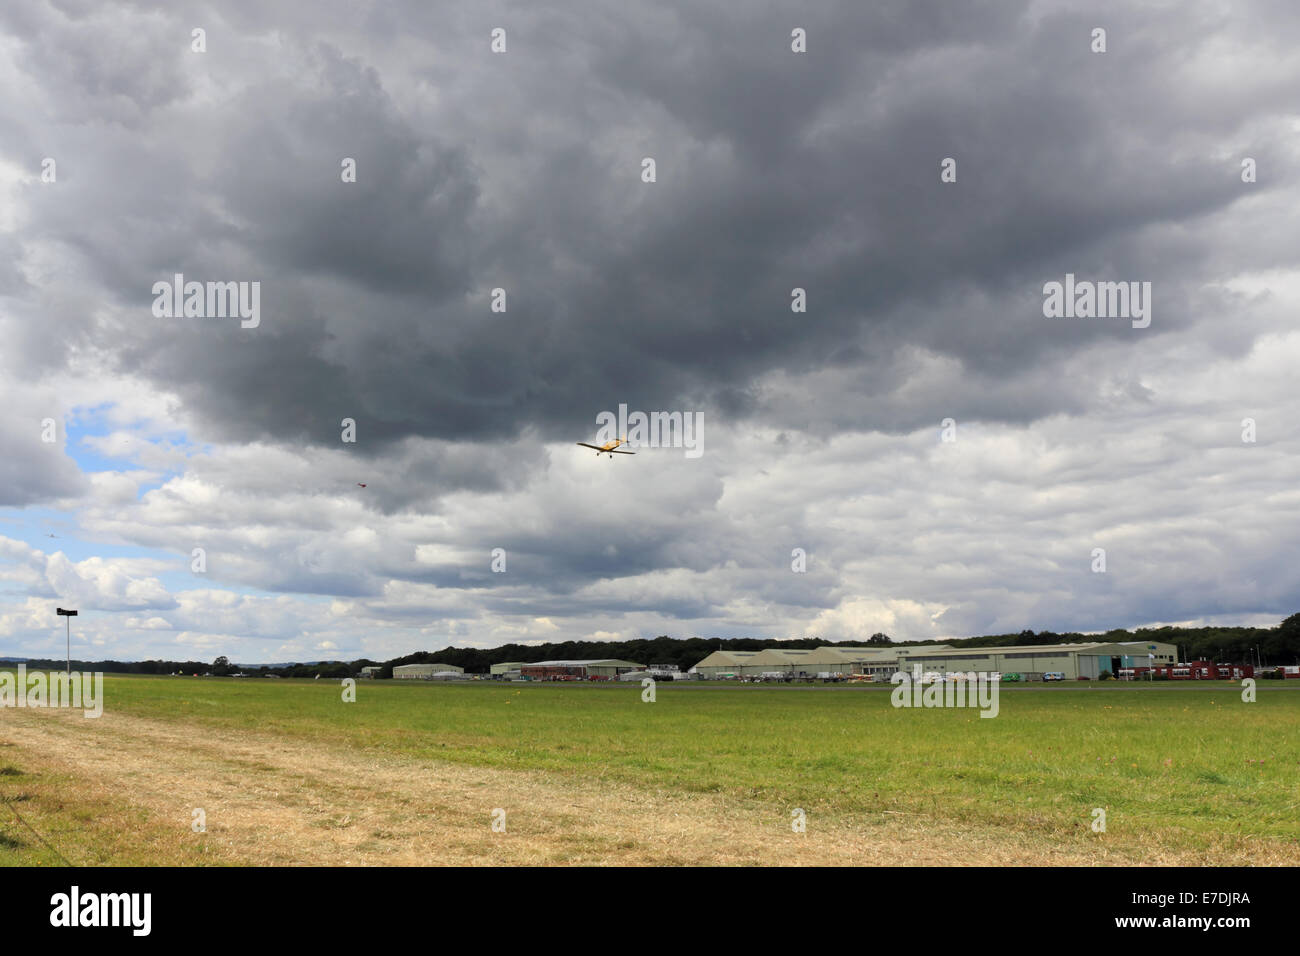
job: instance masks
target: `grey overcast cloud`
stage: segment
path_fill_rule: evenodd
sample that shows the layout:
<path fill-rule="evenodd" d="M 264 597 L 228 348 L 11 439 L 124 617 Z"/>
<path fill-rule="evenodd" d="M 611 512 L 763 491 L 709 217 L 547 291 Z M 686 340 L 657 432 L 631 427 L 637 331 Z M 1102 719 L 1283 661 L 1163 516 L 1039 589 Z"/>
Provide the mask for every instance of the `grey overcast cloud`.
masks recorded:
<path fill-rule="evenodd" d="M 544 11 L 529 3 L 102 3 L 50 0 L 0 7 L 0 656 L 62 656 L 65 637 L 55 605 L 77 607 L 72 657 L 271 661 L 392 657 L 454 645 L 699 636 L 928 639 L 1025 630 L 1090 631 L 1164 623 L 1272 625 L 1300 609 L 1297 367 L 1300 363 L 1300 7 L 1291 2 L 1132 4 L 1035 2 L 571 2 Z M 597 457 L 598 417 L 623 407 L 697 422 L 698 455 L 632 436 L 636 457 Z M 243 283 L 245 313 L 210 314 L 188 283 Z M 1072 289 L 1114 281 L 1132 296 L 1099 292 L 1092 313 Z M 1050 308 L 1050 283 L 1072 288 L 1064 314 Z"/>

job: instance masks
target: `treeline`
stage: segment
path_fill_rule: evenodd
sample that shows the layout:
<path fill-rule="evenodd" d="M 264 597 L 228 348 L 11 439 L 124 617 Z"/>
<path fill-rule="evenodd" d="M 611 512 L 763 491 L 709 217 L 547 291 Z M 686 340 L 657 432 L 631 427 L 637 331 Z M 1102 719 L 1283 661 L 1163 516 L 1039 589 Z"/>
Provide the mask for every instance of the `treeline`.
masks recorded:
<path fill-rule="evenodd" d="M 77 671 L 96 671 L 106 673 L 168 674 L 179 672 L 186 674 L 206 674 L 212 671 L 213 663 L 190 661 L 185 662 L 152 660 L 122 662 L 109 660 L 92 662 L 73 659 L 71 663 L 71 669 Z M 63 671 L 70 665 L 66 658 L 55 659 L 42 659 L 32 658 L 23 660 L 28 671 Z M 16 662 L 13 658 L 1 659 L 7 667 Z"/>
<path fill-rule="evenodd" d="M 251 667 L 232 664 L 223 656 L 210 664 L 196 661 L 72 662 L 74 670 L 114 673 L 169 674 L 262 677 L 337 678 L 358 677 L 363 667 L 379 666 L 379 677 L 391 677 L 393 666 L 411 663 L 454 664 L 469 673 L 488 673 L 491 664 L 566 659 L 617 658 L 647 665 L 675 665 L 684 672 L 717 649 L 760 650 L 767 648 L 810 649 L 822 645 L 910 647 L 945 643 L 960 647 L 1005 646 L 1058 643 L 1144 641 L 1178 645 L 1182 660 L 1204 659 L 1219 663 L 1252 663 L 1258 657 L 1267 665 L 1300 663 L 1300 612 L 1273 628 L 1234 627 L 1115 629 L 1100 635 L 1027 630 L 1017 633 L 938 641 L 893 642 L 882 632 L 865 641 L 830 641 L 822 638 L 780 639 L 741 638 L 725 640 L 698 638 L 676 639 L 666 636 L 621 642 L 564 642 L 535 645 L 509 644 L 493 648 L 449 648 L 433 652 L 421 651 L 383 662 L 364 659 L 347 662 L 323 662 Z M 28 670 L 63 670 L 64 660 L 28 660 Z"/>
<path fill-rule="evenodd" d="M 226 658 L 220 657 L 213 662 L 148 660 L 131 662 L 111 661 L 84 661 L 77 659 L 71 660 L 71 669 L 80 672 L 94 672 L 169 675 L 177 673 L 186 676 L 230 676 L 238 674 L 248 677 L 304 677 L 341 678 L 358 675 L 362 667 L 380 663 L 364 659 L 353 662 L 323 662 L 307 664 L 244 666 L 230 664 Z M 27 671 L 63 672 L 69 665 L 66 659 L 44 659 L 32 658 L 23 660 Z M 0 666 L 8 667 L 15 666 L 17 662 L 14 658 L 2 658 Z"/>

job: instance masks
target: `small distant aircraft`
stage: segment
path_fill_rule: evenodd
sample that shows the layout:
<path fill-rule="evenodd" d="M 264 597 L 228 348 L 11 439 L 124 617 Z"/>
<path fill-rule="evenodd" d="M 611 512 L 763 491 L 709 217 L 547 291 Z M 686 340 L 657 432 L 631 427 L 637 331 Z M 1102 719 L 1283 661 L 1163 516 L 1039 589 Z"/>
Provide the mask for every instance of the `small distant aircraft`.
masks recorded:
<path fill-rule="evenodd" d="M 364 488 L 368 486 L 364 483 L 357 483 L 359 487 L 360 487 Z"/>
<path fill-rule="evenodd" d="M 619 446 L 627 444 L 625 437 L 620 439 L 616 439 L 599 446 L 587 443 L 581 442 L 575 444 L 595 450 L 598 458 L 601 454 L 608 454 L 612 460 L 613 454 L 635 455 L 635 452 L 619 450 Z"/>

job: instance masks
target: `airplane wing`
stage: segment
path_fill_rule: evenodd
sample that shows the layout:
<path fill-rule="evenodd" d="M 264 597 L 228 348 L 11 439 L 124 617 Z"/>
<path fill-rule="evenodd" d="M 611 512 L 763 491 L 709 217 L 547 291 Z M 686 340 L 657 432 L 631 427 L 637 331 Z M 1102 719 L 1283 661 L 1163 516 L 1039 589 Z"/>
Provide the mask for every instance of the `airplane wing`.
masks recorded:
<path fill-rule="evenodd" d="M 608 453 L 615 454 L 620 454 L 633 455 L 637 453 L 628 451 L 623 451 L 615 449 L 611 449 Z"/>
<path fill-rule="evenodd" d="M 601 451 L 605 450 L 600 446 L 593 445 L 588 443 L 578 442 L 577 445 L 589 448 L 594 450 Z"/>

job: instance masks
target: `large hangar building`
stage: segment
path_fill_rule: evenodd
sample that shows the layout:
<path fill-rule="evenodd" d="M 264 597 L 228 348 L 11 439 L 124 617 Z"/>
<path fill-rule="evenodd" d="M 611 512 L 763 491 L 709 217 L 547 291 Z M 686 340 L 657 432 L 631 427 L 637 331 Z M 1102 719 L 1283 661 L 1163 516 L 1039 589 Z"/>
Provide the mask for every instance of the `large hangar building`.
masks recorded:
<path fill-rule="evenodd" d="M 1113 643 L 1085 642 L 1070 644 L 955 648 L 948 645 L 843 647 L 828 645 L 812 649 L 766 649 L 759 651 L 715 650 L 693 668 L 705 680 L 755 677 L 776 672 L 811 679 L 823 674 L 847 676 L 866 674 L 885 681 L 901 670 L 910 674 L 918 665 L 923 673 L 992 672 L 1021 674 L 1027 680 L 1040 679 L 1044 673 L 1063 673 L 1066 679 L 1097 679 L 1103 670 L 1115 675 L 1121 668 L 1170 665 L 1177 662 L 1177 648 L 1172 644 L 1143 641 Z"/>
<path fill-rule="evenodd" d="M 1038 680 L 1045 673 L 1062 673 L 1066 680 L 1097 679 L 1103 670 L 1114 676 L 1123 667 L 1172 665 L 1177 659 L 1176 645 L 1156 642 L 1136 641 L 1115 643 L 1087 643 L 991 647 L 899 649 L 899 669 L 911 673 L 918 664 L 924 673 L 992 672 L 1021 674 L 1026 680 Z"/>
<path fill-rule="evenodd" d="M 788 649 L 770 648 L 759 651 L 743 651 L 721 650 L 712 653 L 693 668 L 704 679 L 722 679 L 760 676 L 771 673 L 781 673 L 796 677 L 802 675 L 814 678 L 820 674 L 832 674 L 846 677 L 857 674 L 870 674 L 885 680 L 898 670 L 899 654 L 902 649 L 881 646 L 863 647 L 824 646 L 811 649 Z"/>
<path fill-rule="evenodd" d="M 691 670 L 704 679 L 725 679 L 743 676 L 742 672 L 745 665 L 760 653 L 756 651 L 741 651 L 719 650 L 711 653 L 697 664 Z"/>
<path fill-rule="evenodd" d="M 555 660 L 520 664 L 521 676 L 542 680 L 561 678 L 583 679 L 592 677 L 614 679 L 625 672 L 645 670 L 643 665 L 628 661 L 615 659 L 590 659 L 586 660 Z"/>
<path fill-rule="evenodd" d="M 463 675 L 465 669 L 454 665 L 438 663 L 414 663 L 403 665 L 393 667 L 393 679 L 434 679 L 436 675 L 450 674 Z"/>

